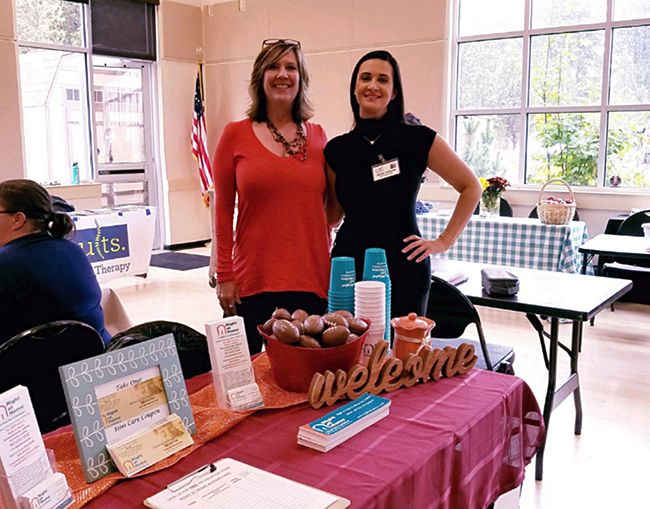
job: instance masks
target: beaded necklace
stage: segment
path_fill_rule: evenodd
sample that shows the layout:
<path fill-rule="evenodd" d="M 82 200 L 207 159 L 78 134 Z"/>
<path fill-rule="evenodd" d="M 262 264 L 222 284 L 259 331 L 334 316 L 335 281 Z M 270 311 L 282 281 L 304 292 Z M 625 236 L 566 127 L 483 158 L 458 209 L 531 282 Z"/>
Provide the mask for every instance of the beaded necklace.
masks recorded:
<path fill-rule="evenodd" d="M 270 120 L 266 120 L 266 124 L 273 137 L 275 142 L 280 143 L 283 147 L 286 153 L 292 156 L 300 155 L 300 161 L 303 162 L 307 159 L 307 147 L 306 138 L 302 123 L 297 124 L 296 137 L 292 142 L 288 142 L 279 130 L 274 125 Z"/>

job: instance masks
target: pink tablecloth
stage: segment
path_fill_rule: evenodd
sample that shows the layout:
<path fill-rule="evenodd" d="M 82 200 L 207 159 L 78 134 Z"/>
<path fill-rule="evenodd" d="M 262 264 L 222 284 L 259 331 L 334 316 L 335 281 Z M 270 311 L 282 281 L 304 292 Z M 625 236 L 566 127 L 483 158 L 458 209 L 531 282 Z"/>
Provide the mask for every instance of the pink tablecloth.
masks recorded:
<path fill-rule="evenodd" d="M 296 445 L 297 427 L 322 415 L 326 409 L 315 410 L 305 404 L 282 410 L 257 412 L 223 435 L 208 443 L 166 470 L 146 476 L 121 482 L 84 507 L 96 509 L 143 508 L 142 501 L 178 478 L 207 463 L 223 457 L 230 457 L 349 499 L 355 508 L 482 508 L 523 481 L 525 465 L 529 463 L 543 435 L 544 427 L 538 405 L 529 387 L 519 378 L 475 369 L 463 376 L 417 386 L 386 395 L 392 400 L 389 416 L 326 454 Z M 208 383 L 209 377 L 202 375 L 187 383 L 190 391 Z"/>

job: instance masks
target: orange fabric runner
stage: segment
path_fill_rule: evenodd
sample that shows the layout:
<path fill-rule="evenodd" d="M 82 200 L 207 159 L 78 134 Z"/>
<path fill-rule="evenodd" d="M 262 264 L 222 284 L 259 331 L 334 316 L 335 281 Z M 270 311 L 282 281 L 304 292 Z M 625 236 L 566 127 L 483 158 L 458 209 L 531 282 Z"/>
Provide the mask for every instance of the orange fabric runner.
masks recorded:
<path fill-rule="evenodd" d="M 225 433 L 254 412 L 236 412 L 217 408 L 216 396 L 212 384 L 190 395 L 191 403 L 197 431 L 193 437 L 195 443 L 132 477 L 135 477 L 155 472 L 171 466 L 207 442 Z M 44 439 L 46 448 L 53 450 L 56 458 L 58 471 L 64 473 L 74 497 L 73 509 L 79 508 L 106 491 L 117 482 L 125 478 L 120 472 L 114 472 L 91 484 L 87 483 L 84 476 L 73 431 L 70 429 L 64 432 L 49 436 Z M 285 391 L 276 385 L 270 370 L 270 365 L 266 353 L 262 353 L 253 361 L 254 373 L 266 406 L 261 410 L 284 408 L 306 402 L 306 393 L 297 393 Z"/>

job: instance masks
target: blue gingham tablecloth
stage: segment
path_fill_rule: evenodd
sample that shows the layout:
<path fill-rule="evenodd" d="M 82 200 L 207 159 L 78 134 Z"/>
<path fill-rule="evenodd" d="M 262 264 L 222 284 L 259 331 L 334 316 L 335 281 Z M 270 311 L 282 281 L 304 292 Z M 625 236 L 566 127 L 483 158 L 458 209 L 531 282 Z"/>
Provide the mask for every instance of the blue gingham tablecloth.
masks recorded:
<path fill-rule="evenodd" d="M 582 255 L 577 249 L 589 239 L 586 224 L 580 221 L 573 221 L 567 225 L 544 225 L 537 219 L 504 217 L 484 218 L 474 215 L 454 246 L 447 252 L 436 256 L 450 259 L 533 269 L 577 273 L 581 273 Z M 443 231 L 450 217 L 429 213 L 416 216 L 423 239 L 434 239 Z"/>

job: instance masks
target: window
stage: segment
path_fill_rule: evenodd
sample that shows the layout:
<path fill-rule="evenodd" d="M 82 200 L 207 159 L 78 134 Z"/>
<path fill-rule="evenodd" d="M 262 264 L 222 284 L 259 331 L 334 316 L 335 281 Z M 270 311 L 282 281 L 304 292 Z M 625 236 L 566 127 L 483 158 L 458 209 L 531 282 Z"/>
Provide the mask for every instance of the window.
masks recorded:
<path fill-rule="evenodd" d="M 562 177 L 574 186 L 635 188 L 650 189 L 650 23 L 650 1 L 641 0 L 501 0 L 497 10 L 493 3 L 480 0 L 454 0 L 455 20 L 453 35 L 453 57 L 452 130 L 457 151 L 479 176 L 503 176 L 516 184 L 541 184 L 551 178 Z"/>
<path fill-rule="evenodd" d="M 141 167 L 145 158 L 144 124 L 145 120 L 142 84 L 142 65 L 136 65 L 137 70 L 129 69 L 127 64 L 121 62 L 119 69 L 92 70 L 97 55 L 117 55 L 155 61 L 155 6 L 158 0 L 94 0 L 88 5 L 88 0 L 15 0 L 23 117 L 23 133 L 27 177 L 43 183 L 68 184 L 72 182 L 72 165 L 78 163 L 80 181 L 93 181 L 96 173 L 93 168 L 105 163 L 139 163 Z M 93 47 L 89 46 L 91 27 Z"/>
<path fill-rule="evenodd" d="M 23 133 L 27 177 L 43 183 L 69 184 L 72 180 L 72 164 L 78 162 L 80 179 L 85 181 L 92 180 L 92 169 L 90 153 L 90 113 L 88 103 L 85 99 L 87 87 L 87 53 L 84 35 L 84 9 L 81 4 L 57 0 L 16 0 L 16 20 L 19 43 L 19 60 L 23 117 Z"/>

